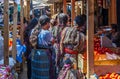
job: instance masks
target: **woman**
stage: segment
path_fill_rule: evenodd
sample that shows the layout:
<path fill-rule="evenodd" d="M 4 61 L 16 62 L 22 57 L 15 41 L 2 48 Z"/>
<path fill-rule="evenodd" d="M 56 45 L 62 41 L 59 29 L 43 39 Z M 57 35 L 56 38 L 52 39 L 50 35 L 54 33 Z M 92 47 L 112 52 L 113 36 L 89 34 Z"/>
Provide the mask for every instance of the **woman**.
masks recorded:
<path fill-rule="evenodd" d="M 59 44 L 60 46 L 61 33 L 64 28 L 68 26 L 67 24 L 68 22 L 68 16 L 66 14 L 62 13 L 58 14 L 56 18 L 57 22 L 57 25 L 53 27 L 53 29 L 51 31 L 55 40 L 54 49 L 55 47 L 56 59 L 57 73 L 58 73 L 61 68 L 62 68 L 60 63 L 61 59 L 60 54 L 60 48 Z"/>
<path fill-rule="evenodd" d="M 55 74 L 54 76 L 54 71 L 53 66 L 54 66 L 52 61 L 55 61 L 51 58 L 53 57 L 53 53 L 52 46 L 54 42 L 54 40 L 52 36 L 52 35 L 49 30 L 50 24 L 50 18 L 48 16 L 44 15 L 42 15 L 39 19 L 40 27 L 41 25 L 37 38 L 37 44 L 32 51 L 32 78 L 30 79 L 56 79 L 54 78 Z"/>
<path fill-rule="evenodd" d="M 25 36 L 24 41 L 24 42 L 26 46 L 26 51 L 25 55 L 27 60 L 27 75 L 28 79 L 31 79 L 31 60 L 30 55 L 32 47 L 30 45 L 29 39 L 32 29 L 38 24 L 38 20 L 35 18 L 33 18 L 26 28 L 24 34 L 24 38 Z"/>
<path fill-rule="evenodd" d="M 112 42 L 116 44 L 117 47 L 120 47 L 120 32 L 117 24 L 111 24 L 111 27 L 112 29 L 110 34 L 106 35 L 111 41 L 112 39 Z"/>
<path fill-rule="evenodd" d="M 60 13 L 57 17 L 57 24 L 58 25 L 54 26 L 54 30 L 52 30 L 53 35 L 57 43 L 61 42 L 60 41 L 60 38 L 61 32 L 64 28 L 65 27 L 69 26 L 67 25 L 68 21 L 68 16 L 66 14 L 62 13 Z"/>
<path fill-rule="evenodd" d="M 62 32 L 61 37 L 62 35 L 60 43 L 60 49 L 63 57 L 64 55 L 64 58 L 72 58 L 74 65 L 75 69 L 77 69 L 77 66 L 78 62 L 77 64 L 78 57 L 77 57 L 80 52 L 81 54 L 84 48 L 84 43 L 85 39 L 84 35 L 80 32 L 83 25 L 84 24 L 83 19 L 81 16 L 77 16 L 74 21 L 74 27 L 68 27 L 64 28 L 64 30 Z M 64 60 L 63 61 L 64 63 Z"/>
<path fill-rule="evenodd" d="M 79 71 L 75 70 L 73 67 L 73 63 L 70 58 L 67 58 L 64 63 L 64 65 L 62 69 L 59 74 L 57 79 L 83 79 L 83 74 L 79 73 Z"/>

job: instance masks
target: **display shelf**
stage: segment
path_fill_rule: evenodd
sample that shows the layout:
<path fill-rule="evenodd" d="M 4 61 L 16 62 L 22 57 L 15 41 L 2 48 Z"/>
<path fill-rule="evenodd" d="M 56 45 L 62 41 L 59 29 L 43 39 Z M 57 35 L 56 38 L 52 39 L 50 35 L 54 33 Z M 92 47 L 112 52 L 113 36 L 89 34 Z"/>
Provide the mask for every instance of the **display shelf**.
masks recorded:
<path fill-rule="evenodd" d="M 104 75 L 108 73 L 114 73 L 112 72 L 116 73 L 120 73 L 120 65 L 95 65 L 94 68 L 95 73 L 99 76 L 102 75 Z"/>
<path fill-rule="evenodd" d="M 97 65 L 120 65 L 120 59 L 116 60 L 103 60 L 95 61 L 94 64 Z"/>
<path fill-rule="evenodd" d="M 114 73 L 112 72 L 119 73 L 120 71 L 120 59 L 116 60 L 106 60 L 96 61 L 94 62 L 95 66 L 94 65 L 95 73 L 100 76 L 101 75 L 103 75 L 109 73 Z"/>
<path fill-rule="evenodd" d="M 104 60 L 94 61 L 94 69 L 96 74 L 99 75 L 103 75 L 107 73 L 112 73 L 113 72 L 120 73 L 120 59 L 116 60 Z M 88 61 L 84 60 L 84 65 L 83 72 L 86 73 L 87 71 L 87 62 Z"/>

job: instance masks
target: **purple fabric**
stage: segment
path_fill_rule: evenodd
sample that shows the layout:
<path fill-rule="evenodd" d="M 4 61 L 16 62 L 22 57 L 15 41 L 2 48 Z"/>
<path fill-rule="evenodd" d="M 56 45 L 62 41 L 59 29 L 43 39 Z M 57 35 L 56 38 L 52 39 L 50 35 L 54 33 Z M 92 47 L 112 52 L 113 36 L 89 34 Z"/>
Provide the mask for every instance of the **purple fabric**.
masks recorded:
<path fill-rule="evenodd" d="M 71 66 L 70 64 L 65 64 L 63 69 L 61 70 L 63 71 L 62 74 L 63 75 L 61 75 L 56 79 L 64 79 L 67 74 L 68 70 L 72 67 Z"/>

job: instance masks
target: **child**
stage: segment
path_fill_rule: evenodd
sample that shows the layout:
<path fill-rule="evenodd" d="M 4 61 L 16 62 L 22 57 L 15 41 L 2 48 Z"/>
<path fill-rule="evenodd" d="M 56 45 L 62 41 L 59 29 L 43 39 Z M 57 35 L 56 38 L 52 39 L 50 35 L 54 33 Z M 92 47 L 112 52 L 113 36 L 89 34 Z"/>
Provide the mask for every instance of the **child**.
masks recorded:
<path fill-rule="evenodd" d="M 83 79 L 83 77 L 80 77 L 80 75 L 78 71 L 73 68 L 73 63 L 70 58 L 68 58 L 64 61 L 64 65 L 62 69 L 59 74 L 57 79 Z"/>

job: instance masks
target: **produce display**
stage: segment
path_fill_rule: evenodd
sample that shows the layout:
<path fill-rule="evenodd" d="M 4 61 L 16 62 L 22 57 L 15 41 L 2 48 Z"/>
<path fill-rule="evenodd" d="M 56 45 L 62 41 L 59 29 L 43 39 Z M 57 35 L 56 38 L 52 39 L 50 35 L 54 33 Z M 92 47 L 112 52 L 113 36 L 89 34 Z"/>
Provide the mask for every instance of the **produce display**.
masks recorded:
<path fill-rule="evenodd" d="M 101 47 L 101 42 L 100 37 L 95 37 L 94 40 L 94 57 L 95 55 L 94 59 L 95 61 L 100 60 L 114 59 L 118 59 L 119 57 L 118 58 L 117 52 L 113 51 L 109 48 L 105 47 Z"/>
<path fill-rule="evenodd" d="M 96 37 L 95 39 L 94 37 L 94 51 L 95 51 L 100 54 L 105 54 L 107 52 L 111 54 L 113 53 L 117 53 L 113 51 L 106 47 L 101 47 L 101 42 L 100 37 Z"/>
<path fill-rule="evenodd" d="M 116 73 L 112 72 L 114 73 L 109 73 L 104 76 L 100 76 L 99 79 L 120 79 L 120 75 Z"/>
<path fill-rule="evenodd" d="M 6 66 L 0 65 L 0 79 L 13 79 L 12 73 L 11 72 L 11 68 L 8 66 Z"/>

